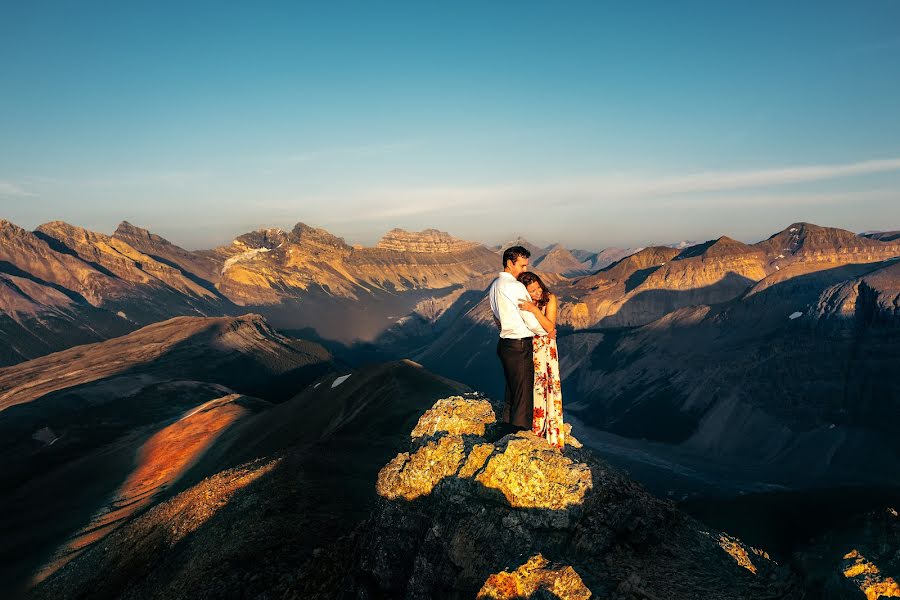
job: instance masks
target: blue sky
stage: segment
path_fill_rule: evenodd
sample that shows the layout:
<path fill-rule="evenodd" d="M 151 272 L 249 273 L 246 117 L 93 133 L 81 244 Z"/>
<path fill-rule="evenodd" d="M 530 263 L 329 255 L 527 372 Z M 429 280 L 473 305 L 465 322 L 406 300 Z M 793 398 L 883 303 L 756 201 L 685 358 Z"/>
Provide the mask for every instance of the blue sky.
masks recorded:
<path fill-rule="evenodd" d="M 754 242 L 798 220 L 860 230 L 900 228 L 900 4 L 894 0 L 849 2 L 451 2 L 272 3 L 4 2 L 0 26 L 0 216 L 29 229 L 55 218 L 108 233 L 124 218 L 189 248 L 210 247 L 251 229 L 304 222 L 326 228 L 352 242 L 372 244 L 389 228 L 440 228 L 460 237 L 496 243 L 520 234 L 537 243 L 556 242 L 592 249 L 729 236 Z"/>

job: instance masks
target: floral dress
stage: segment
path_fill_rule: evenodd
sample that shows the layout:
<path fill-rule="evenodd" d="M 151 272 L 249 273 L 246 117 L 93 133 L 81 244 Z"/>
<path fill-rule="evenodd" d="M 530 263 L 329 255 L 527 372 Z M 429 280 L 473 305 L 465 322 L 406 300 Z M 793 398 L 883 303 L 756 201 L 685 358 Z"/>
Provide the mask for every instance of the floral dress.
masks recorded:
<path fill-rule="evenodd" d="M 534 406 L 532 432 L 544 438 L 554 447 L 562 449 L 565 443 L 563 426 L 561 384 L 556 340 L 548 336 L 533 336 L 534 385 Z"/>

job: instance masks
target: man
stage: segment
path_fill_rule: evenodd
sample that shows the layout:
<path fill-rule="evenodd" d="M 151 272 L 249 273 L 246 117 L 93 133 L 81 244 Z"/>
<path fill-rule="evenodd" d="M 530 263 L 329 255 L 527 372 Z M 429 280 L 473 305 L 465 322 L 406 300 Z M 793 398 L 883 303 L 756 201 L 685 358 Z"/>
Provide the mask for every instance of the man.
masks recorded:
<path fill-rule="evenodd" d="M 533 336 L 547 334 L 532 313 L 519 309 L 519 303 L 532 300 L 525 287 L 517 278 L 523 272 L 527 270 L 530 253 L 525 247 L 514 246 L 505 250 L 502 257 L 504 269 L 491 285 L 489 293 L 491 308 L 500 328 L 500 339 L 496 350 L 503 368 L 506 382 L 504 407 L 502 420 L 507 423 L 507 431 L 531 430 L 533 417 L 533 389 L 534 385 Z"/>

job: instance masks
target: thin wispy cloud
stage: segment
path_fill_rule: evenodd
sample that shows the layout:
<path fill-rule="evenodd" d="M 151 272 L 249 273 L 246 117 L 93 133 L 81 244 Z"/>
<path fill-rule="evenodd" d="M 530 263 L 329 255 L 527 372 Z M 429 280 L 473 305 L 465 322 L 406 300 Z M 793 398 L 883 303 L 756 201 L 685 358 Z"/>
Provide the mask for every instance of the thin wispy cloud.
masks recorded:
<path fill-rule="evenodd" d="M 645 174 L 613 174 L 577 177 L 530 183 L 517 183 L 477 186 L 389 187 L 359 191 L 360 209 L 353 216 L 385 219 L 443 212 L 447 210 L 464 210 L 473 214 L 493 214 L 511 202 L 523 208 L 550 205 L 573 207 L 578 204 L 602 201 L 646 200 L 681 195 L 775 187 L 881 173 L 900 171 L 900 158 L 848 163 L 750 170 L 704 171 L 683 175 Z M 707 202 L 721 202 L 719 198 Z"/>
<path fill-rule="evenodd" d="M 9 181 L 0 181 L 0 197 L 11 198 L 19 198 L 36 197 L 38 194 L 25 189 L 19 184 Z"/>
<path fill-rule="evenodd" d="M 289 162 L 305 162 L 342 157 L 354 157 L 375 156 L 408 150 L 422 145 L 421 141 L 401 141 L 403 142 L 329 148 L 301 152 L 283 157 Z"/>
<path fill-rule="evenodd" d="M 81 179 L 77 183 L 91 187 L 112 188 L 123 186 L 164 185 L 180 185 L 208 180 L 217 174 L 212 170 L 182 170 L 174 169 L 170 170 L 139 172 L 128 172 L 108 174 Z"/>

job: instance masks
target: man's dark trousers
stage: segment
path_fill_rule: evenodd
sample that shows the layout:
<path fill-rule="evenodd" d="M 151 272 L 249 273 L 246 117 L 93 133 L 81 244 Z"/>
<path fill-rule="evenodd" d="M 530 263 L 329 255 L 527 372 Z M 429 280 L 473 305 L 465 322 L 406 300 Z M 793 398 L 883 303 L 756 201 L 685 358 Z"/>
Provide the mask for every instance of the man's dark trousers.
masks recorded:
<path fill-rule="evenodd" d="M 512 430 L 531 430 L 533 419 L 533 396 L 534 382 L 533 341 L 531 337 L 521 339 L 510 339 L 500 338 L 497 348 L 497 353 L 503 367 L 506 382 L 503 420 L 511 425 Z"/>

